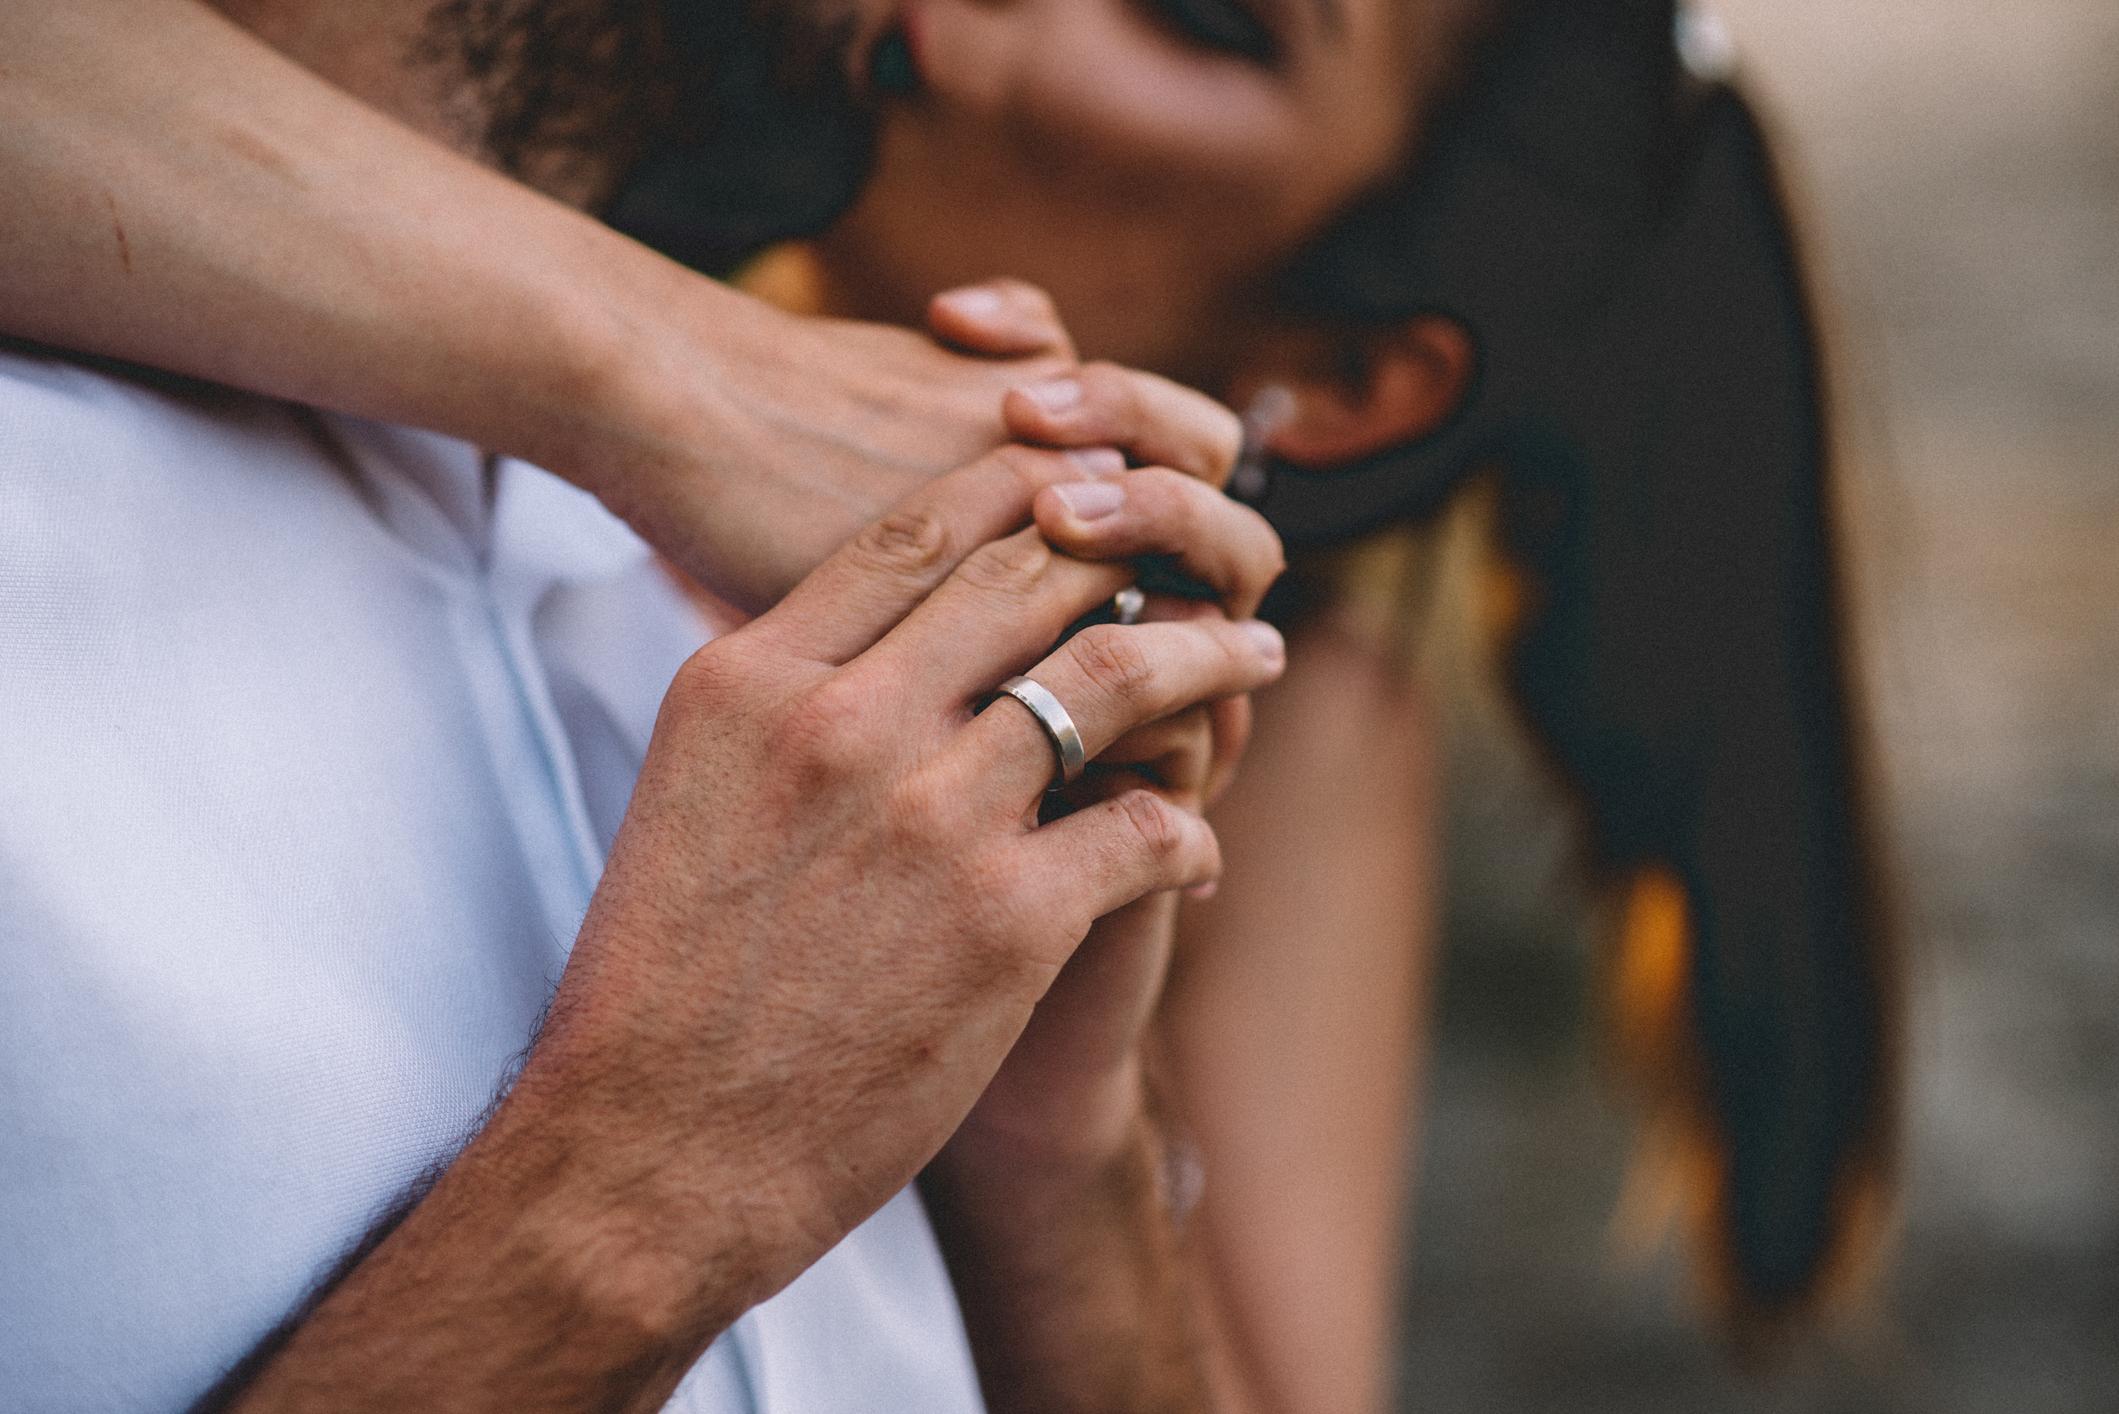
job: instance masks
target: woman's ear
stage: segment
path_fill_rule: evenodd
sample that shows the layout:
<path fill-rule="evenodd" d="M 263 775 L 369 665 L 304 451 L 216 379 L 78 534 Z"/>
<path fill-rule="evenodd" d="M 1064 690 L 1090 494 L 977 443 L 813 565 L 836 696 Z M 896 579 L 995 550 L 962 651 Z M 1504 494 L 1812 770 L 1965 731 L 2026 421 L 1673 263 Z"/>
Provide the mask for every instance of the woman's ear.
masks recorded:
<path fill-rule="evenodd" d="M 1293 408 L 1269 439 L 1269 449 L 1278 457 L 1304 469 L 1319 470 L 1354 462 L 1435 432 L 1454 415 L 1473 388 L 1477 355 L 1469 332 L 1458 320 L 1440 315 L 1421 315 L 1389 329 L 1334 336 L 1326 348 L 1309 339 L 1263 351 L 1262 366 L 1254 366 L 1243 381 L 1254 386 L 1269 382 L 1281 384 L 1294 396 Z"/>

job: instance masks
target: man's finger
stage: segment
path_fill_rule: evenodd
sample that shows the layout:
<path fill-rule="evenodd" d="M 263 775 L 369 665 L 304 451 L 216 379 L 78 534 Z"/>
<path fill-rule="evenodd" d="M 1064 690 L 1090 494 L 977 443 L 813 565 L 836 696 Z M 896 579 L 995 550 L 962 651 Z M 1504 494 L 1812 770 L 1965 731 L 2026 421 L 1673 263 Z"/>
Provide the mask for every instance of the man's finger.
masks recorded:
<path fill-rule="evenodd" d="M 1075 635 L 1026 673 L 1059 700 L 1079 735 L 1085 755 L 1093 759 L 1128 731 L 1197 704 L 1254 690 L 1278 678 L 1285 667 L 1285 648 L 1277 631 L 1259 621 L 1231 622 L 1216 618 L 1185 622 L 1093 626 Z M 1054 778 L 1056 756 L 1048 733 L 1036 714 L 1012 697 L 1002 696 L 980 713 L 966 730 L 958 746 L 965 779 L 981 782 L 981 791 L 1004 811 L 1029 810 Z"/>
<path fill-rule="evenodd" d="M 1245 696 L 1227 698 L 1208 704 L 1211 723 L 1211 758 L 1206 780 L 1200 792 L 1201 808 L 1211 807 L 1220 799 L 1232 782 L 1251 735 L 1253 718 L 1252 698 Z"/>
<path fill-rule="evenodd" d="M 1018 877 L 1030 882 L 1032 906 L 1048 917 L 1063 918 L 1084 934 L 1091 922 L 1151 893 L 1205 884 L 1219 878 L 1222 857 L 1213 831 L 1202 818 L 1148 791 L 1135 789 L 1029 831 L 1014 847 L 1021 861 Z"/>
<path fill-rule="evenodd" d="M 877 675 L 877 684 L 914 683 L 936 703 L 964 702 L 1043 654 L 1067 627 L 1133 578 L 1131 569 L 1056 554 L 1036 532 L 1027 532 L 976 551 L 853 668 Z M 1095 538 L 1090 527 L 1100 518 L 1118 523 L 1093 558 L 1103 560 L 1165 551 L 1176 553 L 1180 566 L 1227 600 L 1233 617 L 1248 617 L 1283 564 L 1279 541 L 1262 517 L 1205 486 L 1165 469 L 1066 483 L 1038 492 L 1040 524 L 1065 522 L 1078 541 Z"/>
<path fill-rule="evenodd" d="M 1036 286 L 1014 279 L 997 279 L 941 292 L 930 301 L 927 312 L 929 332 L 938 339 L 965 352 L 992 357 L 1016 357 L 1050 354 L 1072 361 L 1075 355 L 1072 342 L 1049 296 Z"/>
<path fill-rule="evenodd" d="M 1204 808 L 1204 792 L 1212 773 L 1216 746 L 1210 712 L 1219 703 L 1196 706 L 1133 730 L 1113 743 L 1089 766 L 1089 773 L 1067 791 L 1067 803 L 1078 806 L 1144 784 L 1191 810 Z"/>
<path fill-rule="evenodd" d="M 1218 699 L 1133 731 L 1117 741 L 1090 765 L 1088 773 L 1062 797 L 1075 808 L 1144 783 L 1192 811 L 1210 809 L 1231 784 L 1251 734 L 1252 698 L 1247 694 Z"/>
<path fill-rule="evenodd" d="M 1098 764 L 1119 765 L 1135 762 L 1139 754 L 1172 739 L 1166 732 L 1194 730 L 1192 725 L 1200 716 L 1205 718 L 1203 780 L 1195 781 L 1189 756 L 1183 763 L 1165 759 L 1143 760 L 1186 807 L 1205 810 L 1216 803 L 1231 784 L 1250 739 L 1253 719 L 1252 698 L 1246 694 L 1222 698 L 1131 732 L 1110 747 L 1098 758 Z M 1201 601 L 1149 596 L 1144 611 L 1144 622 L 1187 621 L 1221 616 L 1219 610 Z M 1190 750 L 1188 742 L 1178 749 Z"/>
<path fill-rule="evenodd" d="M 1027 524 L 1033 498 L 1044 486 L 1119 472 L 1123 460 L 1108 448 L 1060 452 L 1008 445 L 916 490 L 882 518 L 850 539 L 747 630 L 810 660 L 838 666 L 861 654 L 904 618 L 978 548 Z"/>
<path fill-rule="evenodd" d="M 1230 618 L 1249 618 L 1286 565 L 1281 541 L 1263 517 L 1202 482 L 1163 468 L 1148 468 L 1117 478 L 1053 486 L 1038 493 L 1034 506 L 1038 527 L 1055 547 L 1084 558 L 1111 559 L 1160 554 L 1173 555 L 1182 571 L 1216 592 Z"/>
<path fill-rule="evenodd" d="M 1032 526 L 976 550 L 897 626 L 846 669 L 865 678 L 878 690 L 944 707 L 958 708 L 1045 654 L 1071 625 L 1112 597 L 1134 577 L 1130 565 L 1080 560 L 1055 552 Z"/>
<path fill-rule="evenodd" d="M 1218 487 L 1226 483 L 1240 450 L 1243 429 L 1236 415 L 1204 394 L 1152 374 L 1095 362 L 1071 374 L 1010 390 L 1003 400 L 1003 416 L 1011 436 L 1047 446 L 1113 445 L 1124 449 L 1136 463 L 1170 467 Z"/>

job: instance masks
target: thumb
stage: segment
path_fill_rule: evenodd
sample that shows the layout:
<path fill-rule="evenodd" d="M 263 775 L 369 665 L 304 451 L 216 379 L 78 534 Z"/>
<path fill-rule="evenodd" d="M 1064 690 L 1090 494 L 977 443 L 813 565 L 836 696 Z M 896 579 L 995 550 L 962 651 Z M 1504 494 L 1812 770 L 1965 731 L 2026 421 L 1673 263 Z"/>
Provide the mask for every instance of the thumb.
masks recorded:
<path fill-rule="evenodd" d="M 1071 360 L 1075 357 L 1074 347 L 1049 296 L 1035 286 L 1019 280 L 997 279 L 945 291 L 932 298 L 928 308 L 928 329 L 939 340 L 968 353 L 993 357 L 1013 357 L 1052 354 Z"/>

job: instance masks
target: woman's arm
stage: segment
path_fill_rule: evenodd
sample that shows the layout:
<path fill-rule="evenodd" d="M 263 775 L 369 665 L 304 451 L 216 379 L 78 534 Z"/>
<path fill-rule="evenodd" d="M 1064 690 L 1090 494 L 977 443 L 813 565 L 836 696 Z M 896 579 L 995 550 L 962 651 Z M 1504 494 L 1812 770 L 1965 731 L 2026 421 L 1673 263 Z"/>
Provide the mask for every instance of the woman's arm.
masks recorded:
<path fill-rule="evenodd" d="M 285 398 L 447 430 L 498 447 L 564 462 L 609 342 L 612 295 L 654 259 L 610 258 L 623 243 L 583 215 L 528 191 L 335 89 L 195 0 L 75 0 L 67 5 L 0 8 L 0 191 L 0 312 L 8 334 L 161 367 Z M 700 290 L 692 302 L 711 311 L 717 295 Z"/>
<path fill-rule="evenodd" d="M 1250 1394 L 1247 1414 L 1373 1414 L 1386 1407 L 1415 1095 L 1424 1039 L 1434 885 L 1435 766 L 1431 722 L 1421 695 L 1372 651 L 1324 624 L 1294 633 L 1286 679 L 1256 697 L 1256 726 L 1243 771 L 1213 815 L 1225 856 L 1225 877 L 1212 900 L 1189 905 L 1163 1021 L 1180 1113 L 1199 1148 L 1206 1178 L 1192 1237 L 1226 1330 L 1221 1345 L 1241 1363 L 1222 1383 Z"/>
<path fill-rule="evenodd" d="M 912 486 L 999 443 L 1003 392 L 1072 366 L 1064 335 L 1043 298 L 1018 286 L 993 287 L 984 312 L 962 303 L 937 314 L 954 343 L 1005 357 L 968 357 L 915 332 L 791 316 L 698 275 L 357 101 L 195 0 L 73 0 L 0 8 L 0 334 L 156 366 L 258 392 L 442 432 L 543 465 L 600 496 L 695 578 L 749 608 L 769 601 Z M 1081 416 L 1055 445 L 1130 444 L 1143 427 L 1112 417 Z M 1220 421 L 1195 409 L 1186 425 L 1219 442 Z M 1167 430 L 1171 397 L 1155 398 Z"/>

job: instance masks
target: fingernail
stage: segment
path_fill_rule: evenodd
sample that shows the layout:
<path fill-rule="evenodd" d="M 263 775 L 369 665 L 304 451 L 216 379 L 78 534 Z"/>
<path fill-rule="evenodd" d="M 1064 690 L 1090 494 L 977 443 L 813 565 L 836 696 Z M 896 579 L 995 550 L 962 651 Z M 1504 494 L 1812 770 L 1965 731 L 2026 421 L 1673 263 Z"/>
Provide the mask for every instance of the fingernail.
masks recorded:
<path fill-rule="evenodd" d="M 1218 890 L 1219 880 L 1208 880 L 1185 888 L 1183 892 L 1186 898 L 1196 900 L 1204 900 L 1212 898 Z"/>
<path fill-rule="evenodd" d="M 1281 662 L 1285 655 L 1285 644 L 1283 636 L 1272 625 L 1260 620 L 1249 620 L 1240 626 L 1252 641 L 1262 656 L 1270 662 Z"/>
<path fill-rule="evenodd" d="M 946 292 L 942 297 L 957 314 L 974 319 L 992 319 L 1003 313 L 1004 301 L 998 292 L 986 287 L 970 287 Z"/>
<path fill-rule="evenodd" d="M 1067 449 L 1063 454 L 1087 475 L 1094 477 L 1114 476 L 1123 473 L 1126 469 L 1125 457 L 1117 449 L 1108 447 Z"/>
<path fill-rule="evenodd" d="M 1073 517 L 1082 521 L 1095 521 L 1111 515 L 1123 504 L 1126 491 L 1117 481 L 1101 480 L 1056 485 L 1053 490 Z"/>
<path fill-rule="evenodd" d="M 1080 382 L 1071 378 L 1060 378 L 1026 386 L 1022 391 L 1047 412 L 1062 413 L 1077 406 L 1083 401 L 1084 391 Z"/>

